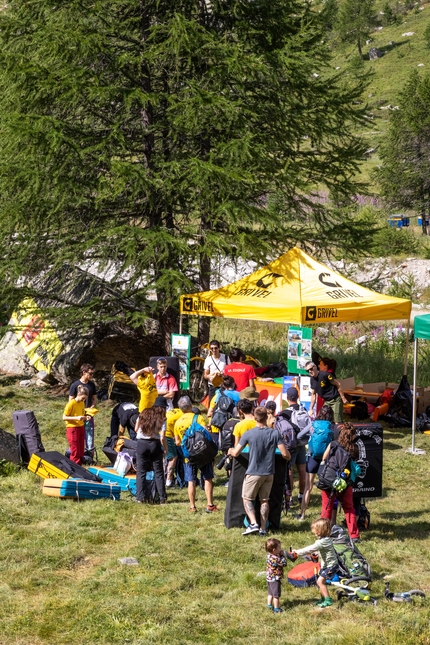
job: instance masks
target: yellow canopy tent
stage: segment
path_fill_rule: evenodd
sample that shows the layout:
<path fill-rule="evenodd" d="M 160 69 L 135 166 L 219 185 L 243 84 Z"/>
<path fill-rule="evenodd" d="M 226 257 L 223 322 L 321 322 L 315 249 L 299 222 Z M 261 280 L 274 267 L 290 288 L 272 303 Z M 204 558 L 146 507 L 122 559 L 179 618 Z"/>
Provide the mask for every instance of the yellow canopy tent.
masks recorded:
<path fill-rule="evenodd" d="M 295 247 L 263 268 L 259 269 L 250 275 L 224 287 L 200 293 L 180 296 L 180 313 L 185 314 L 277 322 L 308 325 L 335 322 L 365 320 L 382 320 L 409 319 L 411 310 L 411 301 L 381 294 L 361 286 L 347 279 L 323 264 L 315 260 L 299 248 Z"/>

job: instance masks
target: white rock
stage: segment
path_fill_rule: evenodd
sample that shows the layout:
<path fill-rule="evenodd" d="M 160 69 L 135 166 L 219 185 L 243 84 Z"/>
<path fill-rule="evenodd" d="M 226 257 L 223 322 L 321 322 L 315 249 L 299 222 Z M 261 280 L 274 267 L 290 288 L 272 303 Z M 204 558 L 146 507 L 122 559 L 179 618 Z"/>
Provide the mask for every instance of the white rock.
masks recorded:
<path fill-rule="evenodd" d="M 31 380 L 23 380 L 19 382 L 20 387 L 26 388 L 31 386 L 33 383 L 33 381 Z"/>
<path fill-rule="evenodd" d="M 406 32 L 402 34 L 402 37 L 409 37 L 415 34 L 415 32 Z"/>

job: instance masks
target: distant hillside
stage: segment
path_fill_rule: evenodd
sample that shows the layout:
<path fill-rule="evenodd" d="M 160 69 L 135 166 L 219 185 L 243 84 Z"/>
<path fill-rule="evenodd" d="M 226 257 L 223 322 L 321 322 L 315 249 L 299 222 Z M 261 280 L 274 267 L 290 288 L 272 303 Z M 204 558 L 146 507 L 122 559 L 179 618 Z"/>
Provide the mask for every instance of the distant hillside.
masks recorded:
<path fill-rule="evenodd" d="M 362 175 L 365 180 L 371 181 L 371 171 L 380 163 L 378 148 L 382 135 L 386 129 L 390 111 L 396 107 L 398 95 L 413 70 L 419 69 L 430 74 L 430 50 L 427 46 L 424 36 L 425 29 L 430 23 L 430 3 L 418 3 L 401 18 L 401 24 L 383 25 L 386 21 L 384 9 L 388 6 L 394 11 L 399 10 L 405 3 L 388 0 L 378 0 L 375 4 L 375 17 L 379 25 L 371 33 L 371 43 L 365 45 L 362 52 L 367 56 L 360 67 L 360 71 L 372 70 L 373 75 L 363 97 L 369 107 L 373 118 L 369 122 L 369 128 L 365 133 L 369 149 L 375 149 L 362 165 Z M 344 46 L 334 42 L 335 59 L 333 64 L 341 69 L 348 69 L 348 73 L 354 73 L 353 69 L 357 64 L 357 48 L 351 45 Z M 367 58 L 368 52 L 373 46 L 384 52 L 383 57 L 372 61 Z M 377 192 L 377 186 L 373 189 Z"/>

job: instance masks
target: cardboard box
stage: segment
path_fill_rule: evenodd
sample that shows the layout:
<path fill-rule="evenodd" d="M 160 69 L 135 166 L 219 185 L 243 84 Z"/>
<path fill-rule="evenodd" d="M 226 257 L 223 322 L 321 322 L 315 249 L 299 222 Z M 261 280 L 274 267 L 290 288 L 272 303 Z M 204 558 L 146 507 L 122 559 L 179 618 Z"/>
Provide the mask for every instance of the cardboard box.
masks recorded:
<path fill-rule="evenodd" d="M 339 381 L 343 390 L 353 390 L 356 388 L 355 379 L 354 377 L 350 377 L 345 379 L 339 380 Z"/>
<path fill-rule="evenodd" d="M 417 414 L 421 414 L 425 413 L 428 406 L 430 406 L 430 388 L 417 388 L 418 395 L 417 406 Z"/>

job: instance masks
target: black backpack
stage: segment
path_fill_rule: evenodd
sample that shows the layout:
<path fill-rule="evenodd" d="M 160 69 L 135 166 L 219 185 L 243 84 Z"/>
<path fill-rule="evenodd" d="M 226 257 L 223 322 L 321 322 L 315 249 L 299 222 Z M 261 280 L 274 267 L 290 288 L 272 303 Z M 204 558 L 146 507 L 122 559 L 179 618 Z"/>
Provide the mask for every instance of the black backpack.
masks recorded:
<path fill-rule="evenodd" d="M 223 427 L 220 431 L 220 450 L 226 453 L 229 449 L 234 447 L 234 434 L 233 436 L 234 429 L 239 420 L 240 419 L 232 418 L 225 423 Z"/>
<path fill-rule="evenodd" d="M 351 458 L 350 454 L 339 444 L 335 440 L 331 445 L 329 454 L 325 462 L 322 462 L 318 470 L 318 480 L 316 485 L 320 490 L 331 491 L 333 490 L 333 484 L 335 480 L 349 465 Z"/>
<path fill-rule="evenodd" d="M 189 460 L 189 463 L 200 468 L 214 460 L 218 452 L 217 446 L 206 429 L 197 422 L 198 415 L 195 415 L 191 425 L 185 432 L 183 436 L 181 446 L 184 457 Z"/>
<path fill-rule="evenodd" d="M 210 421 L 212 426 L 221 429 L 228 420 L 233 417 L 236 411 L 235 402 L 231 398 L 224 394 L 221 394 L 218 400 L 214 414 Z"/>

